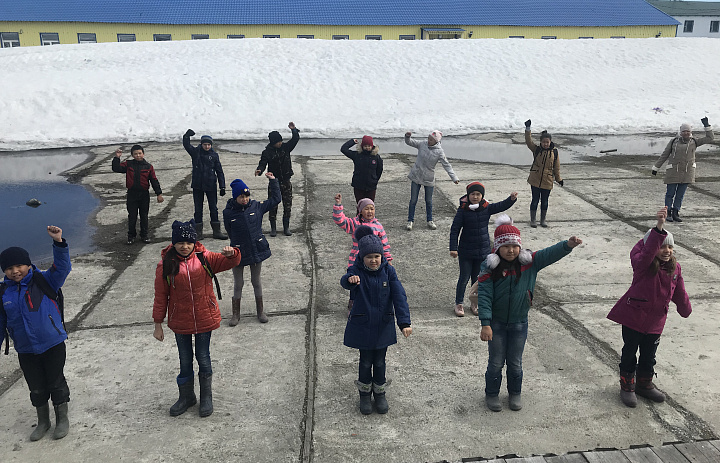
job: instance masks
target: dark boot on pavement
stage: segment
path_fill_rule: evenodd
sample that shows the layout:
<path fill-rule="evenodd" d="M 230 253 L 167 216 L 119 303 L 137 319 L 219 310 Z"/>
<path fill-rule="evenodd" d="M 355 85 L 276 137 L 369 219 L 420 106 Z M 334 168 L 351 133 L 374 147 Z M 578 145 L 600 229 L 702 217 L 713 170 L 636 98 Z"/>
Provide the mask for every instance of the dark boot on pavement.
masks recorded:
<path fill-rule="evenodd" d="M 531 228 L 537 228 L 537 224 L 536 219 L 537 211 L 535 210 L 531 210 L 530 213 L 530 224 Z"/>
<path fill-rule="evenodd" d="M 672 209 L 671 210 L 671 215 L 674 222 L 677 222 L 680 223 L 684 221 L 679 217 L 679 209 L 675 208 L 674 208 Z"/>
<path fill-rule="evenodd" d="M 522 405 L 521 394 L 509 394 L 509 408 L 514 411 L 518 411 L 522 409 Z"/>
<path fill-rule="evenodd" d="M 272 237 L 276 237 L 277 235 L 277 224 L 276 219 L 270 219 L 270 224 L 271 228 L 270 235 Z"/>
<path fill-rule="evenodd" d="M 546 221 L 547 210 L 542 210 L 541 208 L 541 218 L 540 223 L 541 227 L 545 228 L 549 226 L 548 225 Z"/>
<path fill-rule="evenodd" d="M 283 232 L 285 236 L 290 236 L 293 234 L 292 233 L 289 228 L 290 218 L 291 217 L 283 217 Z"/>
<path fill-rule="evenodd" d="M 213 413 L 212 392 L 212 373 L 208 374 L 200 373 L 198 375 L 200 386 L 200 394 L 199 417 L 208 417 Z"/>
<path fill-rule="evenodd" d="M 186 412 L 188 408 L 196 404 L 197 402 L 197 398 L 194 391 L 194 376 L 192 376 L 184 383 L 178 385 L 179 393 L 179 397 L 175 404 L 171 407 L 169 412 L 171 416 L 179 416 Z"/>
<path fill-rule="evenodd" d="M 203 222 L 196 222 L 195 224 L 195 228 L 197 236 L 197 240 L 201 240 L 203 237 Z"/>
<path fill-rule="evenodd" d="M 264 311 L 263 299 L 262 296 L 261 297 L 257 297 L 255 298 L 256 302 L 256 306 L 257 316 L 258 320 L 262 323 L 267 323 L 268 319 Z"/>
<path fill-rule="evenodd" d="M 624 372 L 620 371 L 620 382 L 621 390 L 620 394 L 622 402 L 627 406 L 633 408 L 637 406 L 636 388 L 635 379 L 635 372 Z"/>
<path fill-rule="evenodd" d="M 665 395 L 656 388 L 652 381 L 654 374 L 653 372 L 638 372 L 637 377 L 637 382 L 635 390 L 636 395 L 649 399 L 655 402 L 660 403 L 665 401 Z"/>
<path fill-rule="evenodd" d="M 371 400 L 372 390 L 372 384 L 367 384 L 361 383 L 357 380 L 354 382 L 358 389 L 360 398 L 359 404 L 359 408 L 360 412 L 364 415 L 368 415 L 372 413 L 373 409 Z"/>
<path fill-rule="evenodd" d="M 47 403 L 42 406 L 36 408 L 37 415 L 38 421 L 37 425 L 35 429 L 30 436 L 30 441 L 36 441 L 42 438 L 51 427 L 49 411 L 49 406 Z"/>
<path fill-rule="evenodd" d="M 232 297 L 232 317 L 229 323 L 229 326 L 233 327 L 237 325 L 239 322 L 241 303 L 241 298 L 236 298 Z"/>
<path fill-rule="evenodd" d="M 214 239 L 224 240 L 228 239 L 228 235 L 222 232 L 220 226 L 221 228 L 221 223 L 218 221 L 210 221 L 213 232 L 212 237 Z"/>
<path fill-rule="evenodd" d="M 61 439 L 65 437 L 68 433 L 69 429 L 68 410 L 68 403 L 67 402 L 54 406 L 56 420 L 55 429 L 53 435 L 53 439 Z"/>
<path fill-rule="evenodd" d="M 384 414 L 388 413 L 389 407 L 388 403 L 386 399 L 386 387 L 387 383 L 381 384 L 377 384 L 373 383 L 373 392 L 375 403 L 375 408 L 378 414 Z"/>
<path fill-rule="evenodd" d="M 486 405 L 489 410 L 496 412 L 500 412 L 502 409 L 501 403 L 498 395 L 492 396 L 486 395 L 485 398 Z"/>

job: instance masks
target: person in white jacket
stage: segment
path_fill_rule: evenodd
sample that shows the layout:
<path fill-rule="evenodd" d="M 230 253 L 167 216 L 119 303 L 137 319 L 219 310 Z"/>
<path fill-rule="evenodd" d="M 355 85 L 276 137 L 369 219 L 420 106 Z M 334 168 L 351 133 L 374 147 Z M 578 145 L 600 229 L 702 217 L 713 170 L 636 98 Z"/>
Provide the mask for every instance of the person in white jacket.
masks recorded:
<path fill-rule="evenodd" d="M 435 181 L 435 167 L 439 161 L 454 183 L 458 185 L 459 181 L 440 144 L 443 133 L 436 129 L 428 137 L 427 141 L 417 141 L 411 138 L 412 132 L 405 132 L 405 143 L 418 150 L 417 158 L 408 176 L 411 181 L 411 195 L 408 213 L 407 231 L 412 230 L 414 221 L 415 210 L 419 195 L 420 187 L 423 186 L 425 191 L 426 214 L 428 227 L 433 230 L 437 228 L 432 215 L 432 199 Z"/>

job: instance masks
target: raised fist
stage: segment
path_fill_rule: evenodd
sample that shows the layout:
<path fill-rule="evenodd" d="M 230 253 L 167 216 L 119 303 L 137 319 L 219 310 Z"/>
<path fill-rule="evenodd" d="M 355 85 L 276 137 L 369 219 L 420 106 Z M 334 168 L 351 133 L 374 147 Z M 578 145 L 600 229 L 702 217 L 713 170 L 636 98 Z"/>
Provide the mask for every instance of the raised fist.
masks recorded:
<path fill-rule="evenodd" d="M 530 128 L 531 126 L 531 120 L 529 119 L 525 121 L 525 124 L 524 122 L 526 128 Z"/>
<path fill-rule="evenodd" d="M 185 134 L 184 136 L 187 137 L 191 137 L 195 135 L 195 133 L 192 129 L 188 129 Z"/>

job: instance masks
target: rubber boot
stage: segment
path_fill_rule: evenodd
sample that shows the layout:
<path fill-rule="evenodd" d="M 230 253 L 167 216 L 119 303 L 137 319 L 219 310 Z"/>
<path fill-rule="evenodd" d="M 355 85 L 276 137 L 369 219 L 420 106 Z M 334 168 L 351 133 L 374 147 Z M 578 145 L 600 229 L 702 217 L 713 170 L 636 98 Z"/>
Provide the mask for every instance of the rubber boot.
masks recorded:
<path fill-rule="evenodd" d="M 289 228 L 290 217 L 283 217 L 283 232 L 285 236 L 290 236 L 293 234 L 292 233 Z"/>
<path fill-rule="evenodd" d="M 196 222 L 195 224 L 195 228 L 197 236 L 197 240 L 201 240 L 203 237 L 203 222 Z"/>
<path fill-rule="evenodd" d="M 678 222 L 679 223 L 684 221 L 679 217 L 679 209 L 675 208 L 674 208 L 672 209 L 671 210 L 671 215 L 672 217 L 674 222 Z"/>
<path fill-rule="evenodd" d="M 637 384 L 635 389 L 636 395 L 646 398 L 658 403 L 665 401 L 665 395 L 656 388 L 652 381 L 654 373 L 652 372 L 638 372 L 637 379 Z"/>
<path fill-rule="evenodd" d="M 636 388 L 635 379 L 635 372 L 626 372 L 620 371 L 620 380 L 621 392 L 620 394 L 622 402 L 627 406 L 633 408 L 637 406 Z"/>
<path fill-rule="evenodd" d="M 68 433 L 69 429 L 68 410 L 68 403 L 67 402 L 54 406 L 56 421 L 55 429 L 53 435 L 53 439 L 61 439 L 65 437 Z"/>
<path fill-rule="evenodd" d="M 179 416 L 186 412 L 188 408 L 196 404 L 197 402 L 197 398 L 194 391 L 194 376 L 192 376 L 184 383 L 178 385 L 179 393 L 179 397 L 176 403 L 171 407 L 169 412 L 171 416 Z"/>
<path fill-rule="evenodd" d="M 674 221 L 672 212 L 673 210 L 673 208 L 668 208 L 667 216 L 666 218 L 666 222 L 672 222 Z"/>
<path fill-rule="evenodd" d="M 49 406 L 47 403 L 39 407 L 36 407 L 38 421 L 37 425 L 35 429 L 30 436 L 30 441 L 36 441 L 42 438 L 51 427 L 49 412 Z"/>
<path fill-rule="evenodd" d="M 200 394 L 199 417 L 208 417 L 213 413 L 212 392 L 212 373 L 208 374 L 200 373 L 198 375 L 200 387 Z"/>
<path fill-rule="evenodd" d="M 276 219 L 270 219 L 270 224 L 271 228 L 270 235 L 272 237 L 276 237 L 277 235 L 277 226 Z"/>
<path fill-rule="evenodd" d="M 372 384 L 367 384 L 361 383 L 357 380 L 354 382 L 358 389 L 360 398 L 359 405 L 360 412 L 364 415 L 368 415 L 372 413 L 373 409 L 371 400 L 372 388 Z"/>
<path fill-rule="evenodd" d="M 537 228 L 536 216 L 537 212 L 536 210 L 531 210 L 530 213 L 530 224 L 531 228 Z"/>
<path fill-rule="evenodd" d="M 499 412 L 502 410 L 502 406 L 498 395 L 492 396 L 486 395 L 485 398 L 486 405 L 488 409 L 495 412 Z"/>
<path fill-rule="evenodd" d="M 522 407 L 521 394 L 509 394 L 509 408 L 514 411 L 518 411 L 522 409 Z"/>
<path fill-rule="evenodd" d="M 229 326 L 233 327 L 237 325 L 239 322 L 241 303 L 241 298 L 232 298 L 232 317 L 229 323 Z"/>
<path fill-rule="evenodd" d="M 545 228 L 549 226 L 548 225 L 546 221 L 546 218 L 547 210 L 542 210 L 541 208 L 541 216 L 540 225 Z"/>
<path fill-rule="evenodd" d="M 389 411 L 389 406 L 386 397 L 386 383 L 380 385 L 373 383 L 373 393 L 375 401 L 375 408 L 378 414 L 385 414 Z"/>
<path fill-rule="evenodd" d="M 258 320 L 262 323 L 267 323 L 268 319 L 264 311 L 263 299 L 262 296 L 261 297 L 257 297 L 255 298 L 256 302 L 256 306 L 257 316 Z"/>
<path fill-rule="evenodd" d="M 214 239 L 224 240 L 228 239 L 228 235 L 222 232 L 220 227 L 221 225 L 222 224 L 218 221 L 210 221 L 213 232 L 212 237 Z"/>

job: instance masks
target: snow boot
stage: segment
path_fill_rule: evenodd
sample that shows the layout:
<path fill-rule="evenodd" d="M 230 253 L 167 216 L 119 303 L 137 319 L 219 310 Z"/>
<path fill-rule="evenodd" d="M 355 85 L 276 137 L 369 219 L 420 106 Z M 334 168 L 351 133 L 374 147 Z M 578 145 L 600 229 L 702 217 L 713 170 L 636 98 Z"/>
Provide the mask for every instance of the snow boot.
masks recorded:
<path fill-rule="evenodd" d="M 502 408 L 498 395 L 492 396 L 486 395 L 485 398 L 486 405 L 489 410 L 496 412 L 501 412 Z"/>
<path fill-rule="evenodd" d="M 633 408 L 637 406 L 636 388 L 635 379 L 635 372 L 626 372 L 620 371 L 620 380 L 621 390 L 620 394 L 622 402 L 627 406 Z"/>
<path fill-rule="evenodd" d="M 368 415 L 372 413 L 373 408 L 372 407 L 371 397 L 372 385 L 368 384 L 361 383 L 357 380 L 354 382 L 358 389 L 360 398 L 359 405 L 360 412 L 364 415 Z"/>
<path fill-rule="evenodd" d="M 224 240 L 228 239 L 228 235 L 222 232 L 220 228 L 221 224 L 219 221 L 210 221 L 213 232 L 212 237 L 214 239 Z"/>
<path fill-rule="evenodd" d="M 199 417 L 208 417 L 213 413 L 212 392 L 212 373 L 208 374 L 200 373 L 198 375 L 200 387 L 200 394 Z"/>
<path fill-rule="evenodd" d="M 548 227 L 548 225 L 546 221 L 546 218 L 547 210 L 542 210 L 541 208 L 541 218 L 540 223 L 541 227 L 546 228 Z"/>
<path fill-rule="evenodd" d="M 531 228 L 537 228 L 537 224 L 536 219 L 537 211 L 535 210 L 531 210 L 530 213 L 530 224 Z"/>
<path fill-rule="evenodd" d="M 268 319 L 264 311 L 263 299 L 262 296 L 261 297 L 257 297 L 255 298 L 256 302 L 256 306 L 257 316 L 258 320 L 262 323 L 267 323 Z"/>
<path fill-rule="evenodd" d="M 678 208 L 674 208 L 670 210 L 671 214 L 671 215 L 674 222 L 677 222 L 680 223 L 684 221 L 679 217 L 679 210 Z"/>
<path fill-rule="evenodd" d="M 276 219 L 271 219 L 269 220 L 271 228 L 270 235 L 272 237 L 276 237 L 277 235 L 277 224 Z"/>
<path fill-rule="evenodd" d="M 290 227 L 289 222 L 290 224 L 290 217 L 283 217 L 283 232 L 285 236 L 292 236 L 292 233 L 289 228 Z"/>
<path fill-rule="evenodd" d="M 665 401 L 665 395 L 656 388 L 652 381 L 654 373 L 652 372 L 638 372 L 637 379 L 637 384 L 635 390 L 636 394 L 640 396 L 651 400 L 655 402 L 660 403 Z"/>
<path fill-rule="evenodd" d="M 514 411 L 518 411 L 522 409 L 522 407 L 521 394 L 510 394 L 509 397 L 509 408 Z"/>
<path fill-rule="evenodd" d="M 179 397 L 176 403 L 171 407 L 169 412 L 171 416 L 179 416 L 186 412 L 188 408 L 196 404 L 197 402 L 197 398 L 194 391 L 194 376 L 192 376 L 184 383 L 178 385 L 179 391 Z"/>
<path fill-rule="evenodd" d="M 53 435 L 53 439 L 61 439 L 65 437 L 68 433 L 69 429 L 68 410 L 68 403 L 67 402 L 54 406 L 56 421 L 55 429 Z"/>
<path fill-rule="evenodd" d="M 233 327 L 237 325 L 239 322 L 241 303 L 241 298 L 236 298 L 232 297 L 232 317 L 229 323 L 229 326 Z"/>
<path fill-rule="evenodd" d="M 201 240 L 203 237 L 203 222 L 196 222 L 195 225 L 195 229 L 197 236 L 197 240 Z"/>
<path fill-rule="evenodd" d="M 381 385 L 373 383 L 373 393 L 375 401 L 375 408 L 378 414 L 385 414 L 389 411 L 389 406 L 386 397 L 386 387 L 387 383 Z"/>
<path fill-rule="evenodd" d="M 49 412 L 49 406 L 47 403 L 39 407 L 36 407 L 38 421 L 37 425 L 35 429 L 30 436 L 30 441 L 36 441 L 42 438 L 51 427 Z"/>

